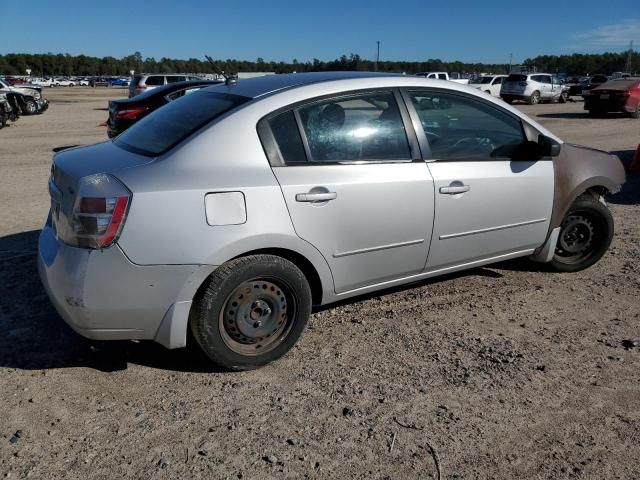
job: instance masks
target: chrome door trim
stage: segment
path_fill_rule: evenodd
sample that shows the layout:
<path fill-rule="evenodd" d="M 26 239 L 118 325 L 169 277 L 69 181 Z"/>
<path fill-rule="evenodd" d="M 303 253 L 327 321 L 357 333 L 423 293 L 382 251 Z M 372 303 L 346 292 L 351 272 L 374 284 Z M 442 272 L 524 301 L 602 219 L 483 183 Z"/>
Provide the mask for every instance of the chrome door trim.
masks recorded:
<path fill-rule="evenodd" d="M 401 247 L 415 245 L 425 242 L 424 238 L 415 240 L 397 243 L 367 248 L 349 251 L 345 252 L 335 253 L 332 255 L 334 258 L 338 258 L 353 255 L 383 250 Z"/>
<path fill-rule="evenodd" d="M 475 230 L 451 234 L 443 235 L 439 236 L 439 240 L 442 240 L 460 237 L 489 232 L 507 229 L 517 227 L 540 223 L 546 222 L 548 220 L 545 218 L 528 221 L 515 223 L 482 229 Z"/>

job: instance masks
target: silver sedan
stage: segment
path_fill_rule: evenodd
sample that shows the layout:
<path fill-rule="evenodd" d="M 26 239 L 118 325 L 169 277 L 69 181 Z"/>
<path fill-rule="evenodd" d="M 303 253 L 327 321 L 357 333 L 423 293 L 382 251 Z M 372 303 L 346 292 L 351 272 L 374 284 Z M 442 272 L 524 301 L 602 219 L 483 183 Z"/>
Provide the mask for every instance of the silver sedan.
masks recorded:
<path fill-rule="evenodd" d="M 80 334 L 90 338 L 154 340 L 171 349 L 186 346 L 188 328 L 211 360 L 230 369 L 256 368 L 282 356 L 297 342 L 313 307 L 431 277 L 517 257 L 529 257 L 566 273 L 587 268 L 601 258 L 611 242 L 614 223 L 603 196 L 620 188 L 625 173 L 617 157 L 565 143 L 514 108 L 475 89 L 451 82 L 408 76 L 351 72 L 278 75 L 222 84 L 188 95 L 154 112 L 112 141 L 56 153 L 49 182 L 52 207 L 39 241 L 39 274 L 59 314 Z"/>

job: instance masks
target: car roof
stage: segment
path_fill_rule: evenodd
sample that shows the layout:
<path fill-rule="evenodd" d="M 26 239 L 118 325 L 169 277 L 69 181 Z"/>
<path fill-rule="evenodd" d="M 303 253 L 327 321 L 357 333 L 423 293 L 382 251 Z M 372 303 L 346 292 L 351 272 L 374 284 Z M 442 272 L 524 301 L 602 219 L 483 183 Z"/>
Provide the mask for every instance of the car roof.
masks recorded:
<path fill-rule="evenodd" d="M 206 90 L 215 92 L 232 94 L 252 98 L 256 98 L 287 89 L 299 87 L 325 82 L 340 80 L 366 78 L 389 77 L 407 77 L 407 75 L 388 73 L 354 71 L 349 72 L 317 72 L 284 74 L 268 75 L 246 79 L 242 79 L 233 84 L 223 84 L 207 88 Z"/>

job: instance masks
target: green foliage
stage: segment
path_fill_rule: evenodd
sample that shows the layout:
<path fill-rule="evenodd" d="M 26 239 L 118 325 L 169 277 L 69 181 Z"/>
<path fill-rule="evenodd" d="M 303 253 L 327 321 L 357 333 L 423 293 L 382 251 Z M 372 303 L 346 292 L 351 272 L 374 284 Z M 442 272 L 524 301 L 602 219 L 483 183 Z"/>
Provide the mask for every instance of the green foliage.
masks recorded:
<path fill-rule="evenodd" d="M 144 58 L 139 51 L 122 58 L 106 57 L 101 58 L 82 55 L 75 56 L 49 53 L 45 54 L 12 54 L 0 55 L 0 74 L 11 75 L 25 75 L 25 68 L 31 68 L 33 76 L 59 76 L 128 75 L 130 70 L 148 73 L 173 72 L 198 73 L 215 73 L 214 67 L 207 61 L 191 58 L 187 60 L 164 58 Z M 229 73 L 243 72 L 272 71 L 279 73 L 315 71 L 358 70 L 370 71 L 376 67 L 374 61 L 361 58 L 358 54 L 343 55 L 333 61 L 322 61 L 316 58 L 311 61 L 301 62 L 295 59 L 291 63 L 267 61 L 259 57 L 255 62 L 235 59 L 216 60 L 217 68 Z M 537 67 L 538 71 L 555 72 L 565 72 L 571 74 L 600 73 L 610 73 L 624 70 L 628 53 L 619 53 L 556 55 L 544 55 L 525 60 L 524 64 Z M 429 59 L 421 62 L 397 61 L 382 61 L 378 63 L 378 71 L 415 73 L 422 71 L 480 72 L 507 73 L 508 66 L 504 64 L 494 64 L 455 62 L 446 62 L 439 59 Z M 640 54 L 634 53 L 632 57 L 632 69 L 640 70 Z"/>

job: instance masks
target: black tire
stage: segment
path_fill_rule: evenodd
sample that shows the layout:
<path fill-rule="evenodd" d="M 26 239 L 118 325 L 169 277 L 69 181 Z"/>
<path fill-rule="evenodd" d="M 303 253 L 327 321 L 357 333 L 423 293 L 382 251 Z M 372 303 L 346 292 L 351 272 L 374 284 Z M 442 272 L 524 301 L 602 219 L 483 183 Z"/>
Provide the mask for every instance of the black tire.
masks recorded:
<path fill-rule="evenodd" d="M 230 370 L 246 370 L 260 367 L 280 358 L 292 348 L 304 331 L 311 311 L 312 297 L 307 279 L 298 267 L 284 258 L 272 255 L 253 255 L 233 260 L 216 269 L 198 296 L 192 308 L 189 321 L 194 338 L 208 357 L 216 364 Z"/>
<path fill-rule="evenodd" d="M 36 102 L 33 100 L 26 100 L 23 105 L 22 108 L 22 113 L 25 115 L 32 115 L 36 113 L 37 113 L 38 108 Z"/>
<path fill-rule="evenodd" d="M 558 100 L 559 102 L 559 103 L 563 104 L 567 102 L 569 96 L 567 92 L 562 92 Z"/>
<path fill-rule="evenodd" d="M 7 120 L 7 115 L 2 104 L 0 104 L 0 129 L 4 128 L 6 126 Z"/>
<path fill-rule="evenodd" d="M 513 102 L 514 101 L 513 98 L 509 97 L 502 97 L 503 101 L 504 101 L 508 104 L 511 105 Z"/>
<path fill-rule="evenodd" d="M 549 265 L 556 270 L 563 272 L 575 272 L 586 269 L 600 260 L 610 246 L 614 233 L 614 221 L 610 211 L 605 205 L 590 195 L 585 194 L 577 198 L 567 213 L 561 225 L 561 229 L 553 258 Z"/>
<path fill-rule="evenodd" d="M 631 118 L 638 119 L 640 119 L 640 101 L 637 106 L 635 111 L 630 113 Z"/>
<path fill-rule="evenodd" d="M 540 103 L 540 92 L 538 91 L 534 91 L 531 95 L 528 100 L 529 105 L 535 105 L 539 103 Z"/>

